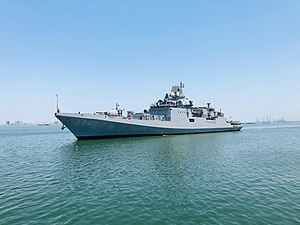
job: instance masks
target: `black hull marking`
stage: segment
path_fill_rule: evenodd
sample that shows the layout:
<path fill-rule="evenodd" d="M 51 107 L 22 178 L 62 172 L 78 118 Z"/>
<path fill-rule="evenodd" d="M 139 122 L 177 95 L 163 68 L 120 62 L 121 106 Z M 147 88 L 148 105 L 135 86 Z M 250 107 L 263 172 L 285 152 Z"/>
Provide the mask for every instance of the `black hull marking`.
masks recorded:
<path fill-rule="evenodd" d="M 125 135 L 119 135 L 101 136 L 87 136 L 75 137 L 79 140 L 87 140 L 104 139 L 109 139 L 122 138 L 139 137 L 156 136 L 165 136 L 163 135 L 171 136 L 180 135 L 197 134 L 213 133 L 230 132 L 240 131 L 240 129 L 236 130 L 232 130 L 214 131 L 199 132 L 191 133 L 186 133 L 168 134 L 143 134 Z"/>

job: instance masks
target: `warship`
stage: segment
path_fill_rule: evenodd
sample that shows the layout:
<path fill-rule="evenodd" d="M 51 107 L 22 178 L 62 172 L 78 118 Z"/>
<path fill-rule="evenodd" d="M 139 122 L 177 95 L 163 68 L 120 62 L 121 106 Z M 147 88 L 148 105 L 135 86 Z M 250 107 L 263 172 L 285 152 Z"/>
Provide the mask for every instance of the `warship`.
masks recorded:
<path fill-rule="evenodd" d="M 62 129 L 67 128 L 73 133 L 78 140 L 93 139 L 126 137 L 149 136 L 156 136 L 205 133 L 217 132 L 240 131 L 242 127 L 240 122 L 226 119 L 223 112 L 217 111 L 208 103 L 204 106 L 194 106 L 192 101 L 185 97 L 184 90 L 184 85 L 181 81 L 180 84 L 173 86 L 170 92 L 165 94 L 165 97 L 151 105 L 149 109 L 140 113 L 136 113 L 132 111 L 127 111 L 127 115 L 124 115 L 124 109 L 120 109 L 118 103 L 114 109 L 105 111 L 101 111 L 93 113 L 64 113 L 60 111 L 57 103 L 57 111 L 54 116 L 63 123 Z"/>

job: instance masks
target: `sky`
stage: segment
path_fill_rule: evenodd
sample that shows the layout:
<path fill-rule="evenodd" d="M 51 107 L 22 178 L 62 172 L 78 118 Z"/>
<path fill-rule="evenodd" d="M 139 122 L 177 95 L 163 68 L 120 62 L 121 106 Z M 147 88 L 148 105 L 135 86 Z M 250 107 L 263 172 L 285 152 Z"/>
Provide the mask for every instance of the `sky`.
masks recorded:
<path fill-rule="evenodd" d="M 59 94 L 59 106 L 62 112 L 92 112 L 114 108 L 116 102 L 127 110 L 141 111 L 154 102 L 164 97 L 171 87 L 181 81 L 185 82 L 185 94 L 198 106 L 210 101 L 214 107 L 223 111 L 228 118 L 244 121 L 251 121 L 268 116 L 274 119 L 300 120 L 300 0 L 164 0 L 138 1 L 132 0 L 91 0 L 87 1 L 57 0 L 46 1 L 30 0 L 26 1 L 10 0 L 0 0 L 0 124 L 10 121 L 21 120 L 25 122 L 48 122 L 55 121 L 54 114 L 56 107 L 56 94 Z"/>

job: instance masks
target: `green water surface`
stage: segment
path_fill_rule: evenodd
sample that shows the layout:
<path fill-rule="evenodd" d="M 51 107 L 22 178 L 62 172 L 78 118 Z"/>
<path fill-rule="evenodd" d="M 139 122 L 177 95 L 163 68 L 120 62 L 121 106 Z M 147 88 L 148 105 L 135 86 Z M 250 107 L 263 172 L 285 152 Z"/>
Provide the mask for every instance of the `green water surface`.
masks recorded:
<path fill-rule="evenodd" d="M 300 224 L 300 124 L 277 124 L 261 125 L 247 125 L 241 132 L 154 137 L 83 141 L 77 141 L 68 130 L 61 131 L 59 126 L 0 126 L 0 224 L 170 224 Z"/>

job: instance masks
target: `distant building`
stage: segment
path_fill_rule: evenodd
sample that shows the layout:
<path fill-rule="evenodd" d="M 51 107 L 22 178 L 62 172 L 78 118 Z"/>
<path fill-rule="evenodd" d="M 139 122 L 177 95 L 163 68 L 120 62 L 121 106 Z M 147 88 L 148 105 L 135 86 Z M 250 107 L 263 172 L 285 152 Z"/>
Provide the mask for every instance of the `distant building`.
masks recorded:
<path fill-rule="evenodd" d="M 15 121 L 15 125 L 22 125 L 23 123 L 23 121 Z"/>
<path fill-rule="evenodd" d="M 10 121 L 6 121 L 6 125 L 10 125 Z"/>

